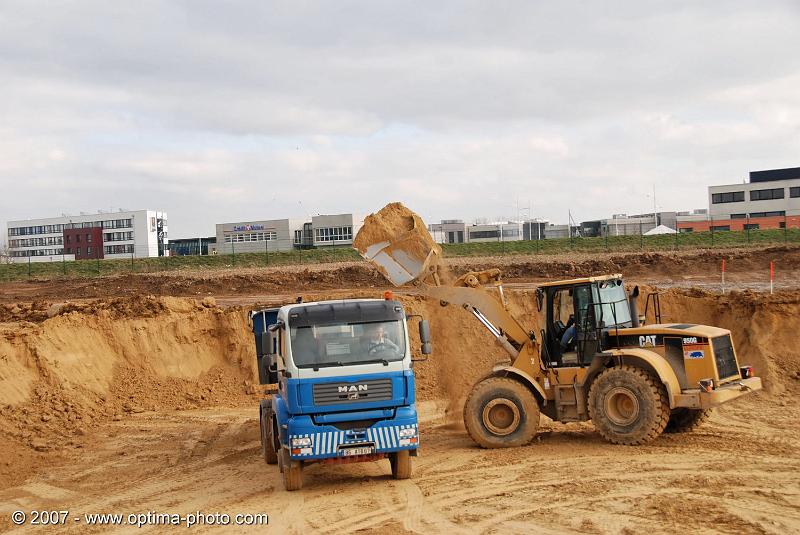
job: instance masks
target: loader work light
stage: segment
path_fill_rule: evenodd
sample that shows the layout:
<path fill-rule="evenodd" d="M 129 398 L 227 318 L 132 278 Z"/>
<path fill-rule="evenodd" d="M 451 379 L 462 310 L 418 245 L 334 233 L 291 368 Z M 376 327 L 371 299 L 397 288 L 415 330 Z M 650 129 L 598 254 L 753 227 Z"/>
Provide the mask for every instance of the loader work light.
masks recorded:
<path fill-rule="evenodd" d="M 743 379 L 750 378 L 755 376 L 754 370 L 752 366 L 743 366 L 741 367 L 740 368 L 740 372 L 741 376 Z"/>
<path fill-rule="evenodd" d="M 710 378 L 708 379 L 703 379 L 699 381 L 700 390 L 709 393 L 713 391 L 714 387 L 714 380 Z"/>

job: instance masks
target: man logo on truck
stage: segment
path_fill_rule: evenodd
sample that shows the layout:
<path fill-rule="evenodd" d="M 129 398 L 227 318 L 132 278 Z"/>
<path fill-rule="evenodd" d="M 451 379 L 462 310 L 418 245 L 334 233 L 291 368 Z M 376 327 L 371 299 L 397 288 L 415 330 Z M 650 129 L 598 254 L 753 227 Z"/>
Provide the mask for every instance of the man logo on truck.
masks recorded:
<path fill-rule="evenodd" d="M 339 386 L 338 389 L 338 393 L 347 393 L 354 392 L 367 391 L 369 386 L 365 384 L 361 385 Z"/>

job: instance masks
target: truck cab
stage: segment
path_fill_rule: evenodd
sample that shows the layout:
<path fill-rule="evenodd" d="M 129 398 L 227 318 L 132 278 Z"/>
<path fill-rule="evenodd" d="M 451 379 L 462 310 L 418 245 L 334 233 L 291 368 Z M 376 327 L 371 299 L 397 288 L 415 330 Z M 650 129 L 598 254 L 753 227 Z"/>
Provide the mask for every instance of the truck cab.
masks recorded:
<path fill-rule="evenodd" d="M 262 450 L 266 463 L 279 465 L 287 491 L 302 488 L 302 468 L 312 463 L 342 463 L 372 461 L 388 458 L 395 478 L 403 479 L 411 476 L 411 457 L 416 456 L 419 440 L 414 377 L 405 310 L 401 303 L 388 297 L 384 299 L 357 299 L 294 304 L 252 312 L 251 316 L 256 345 L 260 383 L 272 386 L 273 393 L 261 402 L 260 415 Z M 421 320 L 419 326 L 423 354 L 430 354 L 430 336 L 428 322 Z"/>

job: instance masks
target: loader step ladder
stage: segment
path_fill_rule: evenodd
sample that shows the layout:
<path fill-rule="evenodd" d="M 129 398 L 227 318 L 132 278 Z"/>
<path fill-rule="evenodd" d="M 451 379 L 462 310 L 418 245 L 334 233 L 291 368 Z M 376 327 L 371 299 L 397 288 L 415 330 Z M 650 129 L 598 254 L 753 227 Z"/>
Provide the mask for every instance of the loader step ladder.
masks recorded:
<path fill-rule="evenodd" d="M 647 295 L 646 301 L 644 315 L 646 321 L 650 304 L 652 299 L 653 306 L 654 320 L 654 324 L 660 324 L 662 321 L 661 309 L 660 304 L 660 294 L 657 292 L 652 292 Z"/>
<path fill-rule="evenodd" d="M 583 388 L 576 384 L 569 384 L 565 385 L 554 385 L 554 390 L 557 415 L 558 420 L 562 422 L 583 421 L 587 419 L 586 406 L 583 394 Z"/>

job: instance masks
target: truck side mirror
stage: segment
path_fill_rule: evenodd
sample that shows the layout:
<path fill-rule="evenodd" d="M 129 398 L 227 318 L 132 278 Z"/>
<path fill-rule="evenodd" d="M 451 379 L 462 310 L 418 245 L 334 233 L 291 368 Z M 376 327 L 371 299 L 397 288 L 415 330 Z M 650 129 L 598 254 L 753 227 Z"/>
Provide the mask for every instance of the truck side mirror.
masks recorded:
<path fill-rule="evenodd" d="M 426 355 L 430 355 L 432 352 L 431 336 L 430 325 L 428 320 L 421 320 L 419 324 L 419 333 L 421 344 L 422 345 L 421 350 L 422 354 Z"/>

